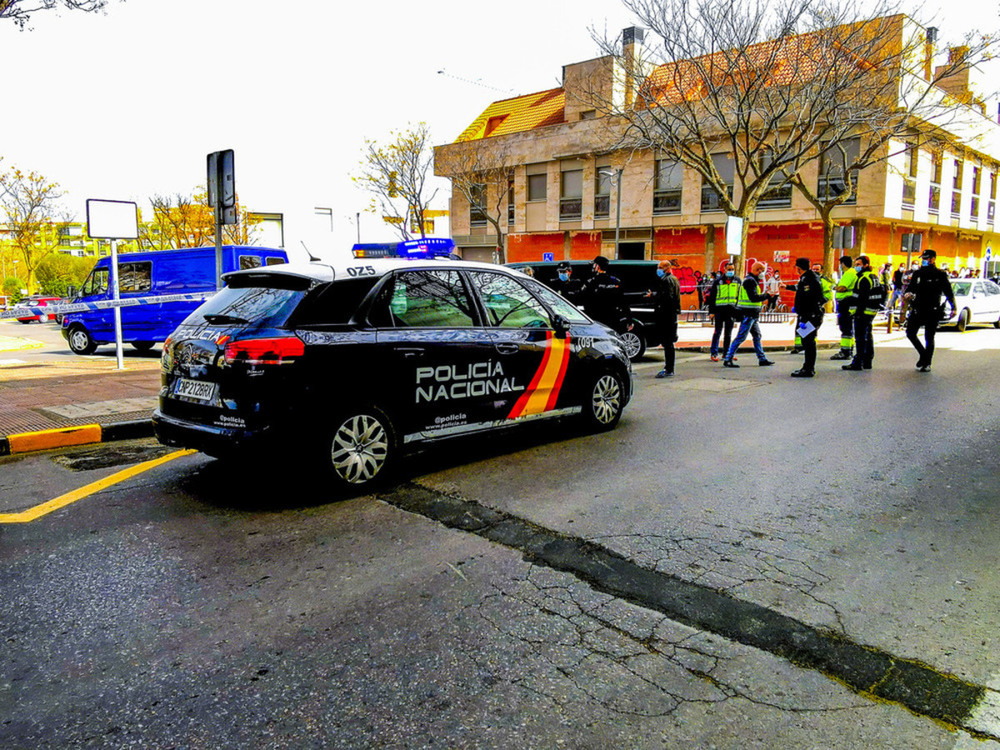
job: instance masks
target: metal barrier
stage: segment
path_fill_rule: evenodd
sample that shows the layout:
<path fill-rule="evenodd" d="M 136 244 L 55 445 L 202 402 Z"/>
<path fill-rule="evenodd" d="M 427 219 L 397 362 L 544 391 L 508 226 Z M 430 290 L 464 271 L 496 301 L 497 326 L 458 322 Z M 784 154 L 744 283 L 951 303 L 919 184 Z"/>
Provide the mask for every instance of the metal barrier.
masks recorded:
<path fill-rule="evenodd" d="M 780 323 L 789 322 L 795 319 L 795 314 L 788 312 L 762 312 L 759 316 L 760 323 Z M 708 310 L 691 310 L 682 313 L 681 321 L 691 323 L 708 323 L 713 321 Z"/>

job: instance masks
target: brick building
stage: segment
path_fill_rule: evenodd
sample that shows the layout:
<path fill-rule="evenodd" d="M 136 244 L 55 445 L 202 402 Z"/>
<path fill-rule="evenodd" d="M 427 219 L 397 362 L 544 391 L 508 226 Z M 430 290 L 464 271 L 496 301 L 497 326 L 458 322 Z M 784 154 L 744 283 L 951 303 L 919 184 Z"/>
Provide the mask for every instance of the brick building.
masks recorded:
<path fill-rule="evenodd" d="M 653 152 L 632 153 L 627 160 L 605 152 L 614 121 L 592 105 L 595 84 L 610 96 L 629 97 L 630 91 L 614 91 L 623 77 L 614 70 L 618 58 L 606 57 L 563 66 L 562 87 L 494 102 L 452 143 L 435 148 L 435 172 L 451 178 L 476 166 L 470 150 L 492 144 L 511 165 L 507 192 L 501 181 L 482 185 L 478 206 L 469 200 L 469 192 L 453 188 L 451 214 L 453 239 L 465 258 L 490 259 L 499 241 L 495 231 L 483 218 L 484 208 L 506 193 L 507 261 L 541 260 L 546 253 L 557 259 L 588 259 L 598 254 L 615 257 L 616 224 L 619 233 L 618 258 L 671 259 L 684 276 L 696 277 L 726 260 L 725 216 L 695 170 L 658 159 Z M 879 263 L 904 261 L 903 235 L 920 234 L 922 247 L 936 249 L 940 261 L 954 267 L 982 268 L 987 251 L 1000 252 L 996 206 L 1000 151 L 1000 126 L 985 114 L 984 105 L 969 107 L 982 125 L 974 141 L 949 133 L 931 149 L 918 143 L 890 142 L 889 159 L 858 173 L 855 199 L 834 211 L 835 222 L 854 229 L 855 254 L 866 253 Z M 752 215 L 747 245 L 747 257 L 761 260 L 784 278 L 794 278 L 793 260 L 803 254 L 819 261 L 823 253 L 823 227 L 817 211 L 798 191 L 789 187 L 771 192 Z M 819 158 L 802 168 L 803 181 L 822 190 L 843 179 Z M 967 75 L 947 82 L 950 95 L 976 102 Z M 629 45 L 642 44 L 642 29 L 624 30 L 626 59 Z M 733 164 L 721 153 L 716 165 L 721 174 Z M 620 224 L 616 219 L 620 180 Z M 929 43 L 927 66 L 934 60 Z"/>

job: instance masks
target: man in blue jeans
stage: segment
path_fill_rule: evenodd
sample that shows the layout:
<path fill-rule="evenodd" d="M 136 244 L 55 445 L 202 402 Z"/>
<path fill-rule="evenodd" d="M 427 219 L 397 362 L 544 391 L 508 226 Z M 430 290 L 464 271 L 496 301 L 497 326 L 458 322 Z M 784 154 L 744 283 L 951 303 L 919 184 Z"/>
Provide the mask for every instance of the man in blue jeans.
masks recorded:
<path fill-rule="evenodd" d="M 725 356 L 722 364 L 726 367 L 735 368 L 740 367 L 733 360 L 737 350 L 749 334 L 752 338 L 754 350 L 760 366 L 769 366 L 775 363 L 767 358 L 761 343 L 761 334 L 759 324 L 759 318 L 765 297 L 761 292 L 760 285 L 760 278 L 766 267 L 763 263 L 758 262 L 753 265 L 751 270 L 742 283 L 739 290 L 736 308 L 738 313 L 742 318 L 738 332 Z"/>

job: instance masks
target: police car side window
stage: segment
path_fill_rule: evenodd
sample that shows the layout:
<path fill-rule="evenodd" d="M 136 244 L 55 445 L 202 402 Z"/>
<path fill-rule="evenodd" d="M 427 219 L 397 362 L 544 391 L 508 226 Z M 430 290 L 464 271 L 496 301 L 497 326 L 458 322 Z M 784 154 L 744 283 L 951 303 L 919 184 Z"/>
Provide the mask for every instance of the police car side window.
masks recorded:
<path fill-rule="evenodd" d="M 405 271 L 398 274 L 381 290 L 370 317 L 372 323 L 379 327 L 470 327 L 475 325 L 471 302 L 459 273 L 455 271 L 423 271 Z"/>
<path fill-rule="evenodd" d="M 581 311 L 567 301 L 562 297 L 551 290 L 539 284 L 529 282 L 528 286 L 535 295 L 541 298 L 542 302 L 548 306 L 556 315 L 560 315 L 571 323 L 587 324 L 591 321 L 585 317 Z"/>
<path fill-rule="evenodd" d="M 541 304 L 518 280 L 504 274 L 476 271 L 470 273 L 474 285 L 480 295 L 487 313 L 489 325 L 507 328 L 544 328 L 553 326 L 548 314 Z"/>

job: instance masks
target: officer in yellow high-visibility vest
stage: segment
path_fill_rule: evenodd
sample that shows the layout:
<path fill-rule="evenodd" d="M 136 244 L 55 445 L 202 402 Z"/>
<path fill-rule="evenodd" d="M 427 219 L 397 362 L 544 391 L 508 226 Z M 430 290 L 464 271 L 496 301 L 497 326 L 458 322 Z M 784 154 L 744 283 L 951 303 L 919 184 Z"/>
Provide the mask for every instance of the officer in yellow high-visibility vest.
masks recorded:
<path fill-rule="evenodd" d="M 885 289 L 879 277 L 873 270 L 868 257 L 862 254 L 857 260 L 855 270 L 857 276 L 855 310 L 853 318 L 856 353 L 851 363 L 842 366 L 843 370 L 859 371 L 873 369 L 874 345 L 872 330 L 874 318 L 886 301 Z"/>
<path fill-rule="evenodd" d="M 853 356 L 854 341 L 853 328 L 853 310 L 856 300 L 857 274 L 854 267 L 853 259 L 846 255 L 840 258 L 841 275 L 835 290 L 835 295 L 837 303 L 837 321 L 841 334 L 840 351 L 831 357 L 832 360 L 851 360 Z"/>

